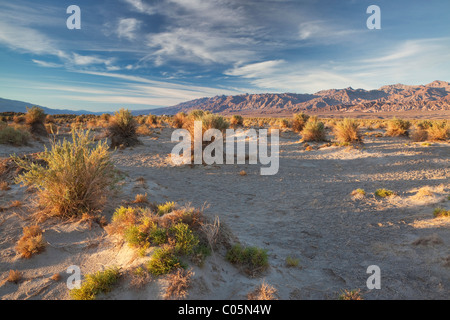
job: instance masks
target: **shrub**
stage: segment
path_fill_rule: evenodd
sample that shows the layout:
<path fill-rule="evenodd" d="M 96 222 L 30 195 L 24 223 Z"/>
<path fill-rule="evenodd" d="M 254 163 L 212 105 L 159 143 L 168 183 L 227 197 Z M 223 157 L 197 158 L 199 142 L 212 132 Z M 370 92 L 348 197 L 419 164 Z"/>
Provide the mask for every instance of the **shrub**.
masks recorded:
<path fill-rule="evenodd" d="M 149 125 L 152 125 L 157 123 L 158 117 L 155 115 L 149 114 L 145 119 L 145 123 Z"/>
<path fill-rule="evenodd" d="M 167 276 L 168 285 L 163 296 L 164 299 L 174 299 L 176 300 L 185 298 L 187 295 L 187 290 L 190 284 L 190 280 L 194 273 L 190 270 L 186 270 L 179 268 L 173 273 Z"/>
<path fill-rule="evenodd" d="M 345 290 L 340 294 L 339 299 L 340 300 L 363 300 L 362 295 L 361 297 L 360 290 L 358 289 L 356 290 L 349 290 L 351 291 Z"/>
<path fill-rule="evenodd" d="M 120 146 L 127 147 L 133 146 L 139 143 L 137 136 L 137 123 L 129 110 L 121 109 L 115 113 L 112 119 L 108 128 L 108 134 L 111 139 L 111 148 L 120 147 Z"/>
<path fill-rule="evenodd" d="M 21 182 L 26 185 L 36 187 L 38 191 L 39 205 L 43 209 L 42 213 L 53 216 L 67 217 L 80 216 L 84 213 L 93 213 L 101 209 L 106 201 L 106 197 L 112 189 L 114 189 L 120 179 L 118 172 L 115 168 L 105 142 L 98 142 L 94 148 L 94 140 L 89 137 L 89 132 L 77 131 L 73 130 L 72 135 L 73 142 L 63 141 L 53 141 L 50 152 L 47 148 L 38 157 L 48 165 L 42 165 L 14 156 L 13 158 L 16 164 L 28 171 L 16 178 L 16 182 Z"/>
<path fill-rule="evenodd" d="M 199 243 L 199 239 L 192 231 L 187 224 L 183 223 L 178 223 L 172 227 L 170 231 L 174 236 L 175 240 L 175 250 L 177 253 L 184 254 L 188 255 L 193 253 L 194 249 Z"/>
<path fill-rule="evenodd" d="M 292 129 L 296 132 L 301 132 L 309 118 L 309 116 L 303 113 L 298 113 L 300 114 L 294 114 L 293 116 Z"/>
<path fill-rule="evenodd" d="M 157 207 L 158 211 L 157 211 L 159 216 L 161 216 L 170 212 L 174 209 L 176 205 L 175 202 L 166 202 L 166 203 L 158 205 Z"/>
<path fill-rule="evenodd" d="M 9 282 L 15 283 L 16 284 L 21 281 L 23 277 L 21 272 L 17 270 L 10 270 L 8 275 L 7 280 Z"/>
<path fill-rule="evenodd" d="M 46 115 L 42 109 L 38 107 L 35 106 L 31 108 L 27 108 L 27 112 L 25 115 L 25 122 L 29 129 L 32 134 L 45 136 L 47 135 L 47 131 L 45 127 L 44 123 L 46 119 Z"/>
<path fill-rule="evenodd" d="M 176 257 L 174 248 L 168 245 L 164 245 L 163 247 L 156 249 L 151 258 L 147 264 L 147 270 L 152 274 L 156 276 L 169 273 L 173 270 L 181 267 L 180 260 Z"/>
<path fill-rule="evenodd" d="M 436 208 L 435 208 L 433 212 L 434 217 L 450 217 L 450 210 L 446 210 L 440 207 Z"/>
<path fill-rule="evenodd" d="M 289 267 L 297 267 L 299 264 L 300 260 L 297 258 L 295 258 L 288 256 L 285 261 L 286 262 L 286 266 Z"/>
<path fill-rule="evenodd" d="M 230 124 L 232 127 L 236 127 L 244 125 L 243 124 L 243 120 L 244 120 L 242 116 L 238 115 L 233 115 L 230 120 Z"/>
<path fill-rule="evenodd" d="M 382 198 L 393 196 L 395 193 L 393 191 L 386 189 L 382 188 L 384 189 L 378 189 L 375 191 L 375 195 Z"/>
<path fill-rule="evenodd" d="M 389 121 L 387 125 L 386 134 L 388 136 L 396 137 L 397 136 L 408 136 L 408 129 L 410 128 L 411 124 L 410 122 L 406 120 L 398 119 L 394 117 L 394 118 Z"/>
<path fill-rule="evenodd" d="M 429 140 L 434 141 L 444 141 L 450 139 L 450 124 L 444 121 L 440 122 L 434 121 L 430 127 L 427 130 Z"/>
<path fill-rule="evenodd" d="M 334 133 L 336 137 L 337 140 L 342 143 L 348 143 L 359 142 L 362 140 L 359 131 L 359 124 L 357 121 L 347 118 L 343 119 L 345 120 L 339 121 L 337 122 L 334 127 Z"/>
<path fill-rule="evenodd" d="M 250 292 L 247 296 L 248 300 L 276 300 L 276 294 L 277 290 L 272 286 L 263 281 L 261 285 L 257 287 L 254 291 Z"/>
<path fill-rule="evenodd" d="M 26 131 L 20 129 L 16 129 L 12 127 L 8 126 L 3 126 L 5 127 L 0 127 L 0 144 L 10 144 L 16 146 L 18 146 L 27 145 L 30 139 L 30 134 Z"/>
<path fill-rule="evenodd" d="M 17 243 L 16 247 L 16 251 L 20 253 L 22 258 L 29 258 L 33 255 L 41 252 L 45 249 L 45 244 L 41 229 L 37 226 L 33 226 L 29 227 L 23 227 L 23 235 Z"/>
<path fill-rule="evenodd" d="M 415 142 L 422 142 L 428 140 L 428 134 L 427 130 L 426 130 L 418 128 L 414 130 L 413 130 L 411 134 L 411 140 Z"/>
<path fill-rule="evenodd" d="M 120 276 L 120 272 L 118 268 L 113 267 L 93 274 L 88 274 L 85 280 L 80 288 L 71 289 L 70 293 L 71 297 L 75 300 L 94 300 L 99 293 L 106 293 L 111 291 L 113 285 L 119 280 Z"/>
<path fill-rule="evenodd" d="M 314 117 L 314 119 L 310 118 L 308 122 L 305 125 L 301 133 L 304 141 L 315 141 L 319 142 L 321 141 L 325 141 L 325 135 L 326 137 L 325 128 L 323 122 L 318 121 L 318 119 Z"/>
<path fill-rule="evenodd" d="M 289 128 L 290 124 L 288 120 L 289 119 L 287 119 L 281 118 L 283 119 L 279 119 L 278 122 L 280 128 L 283 129 Z"/>
<path fill-rule="evenodd" d="M 183 127 L 187 119 L 187 115 L 183 112 L 178 112 L 180 113 L 175 114 L 172 120 L 172 125 L 174 128 L 178 128 L 178 129 Z"/>
<path fill-rule="evenodd" d="M 243 265 L 248 273 L 254 273 L 262 270 L 268 267 L 268 258 L 267 251 L 256 247 L 250 247 L 244 248 L 239 244 L 235 244 L 228 251 L 226 255 L 226 259 L 232 263 L 236 264 Z"/>

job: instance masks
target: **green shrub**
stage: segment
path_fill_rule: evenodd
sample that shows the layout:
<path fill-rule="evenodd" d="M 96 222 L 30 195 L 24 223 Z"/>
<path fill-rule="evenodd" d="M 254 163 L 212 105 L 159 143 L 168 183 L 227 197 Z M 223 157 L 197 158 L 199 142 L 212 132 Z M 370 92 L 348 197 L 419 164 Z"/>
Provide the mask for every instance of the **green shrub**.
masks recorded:
<path fill-rule="evenodd" d="M 16 181 L 36 188 L 40 207 L 46 215 L 66 217 L 82 216 L 83 213 L 93 213 L 103 208 L 110 190 L 115 188 L 120 177 L 111 159 L 111 155 L 105 142 L 99 142 L 95 145 L 94 139 L 89 137 L 89 132 L 77 131 L 73 130 L 72 135 L 73 141 L 52 141 L 51 150 L 47 149 L 37 157 L 48 165 L 42 165 L 14 156 L 14 161 L 27 171 L 18 177 Z"/>
<path fill-rule="evenodd" d="M 106 293 L 111 291 L 113 285 L 119 280 L 120 276 L 120 272 L 118 268 L 109 268 L 107 270 L 87 275 L 85 280 L 80 288 L 75 288 L 70 291 L 70 296 L 75 300 L 94 300 L 99 293 Z"/>
<path fill-rule="evenodd" d="M 262 270 L 268 267 L 268 255 L 266 250 L 255 247 L 251 247 L 243 248 L 240 244 L 236 244 L 226 253 L 226 259 L 232 263 L 242 265 L 247 269 L 247 272 L 252 273 Z"/>
<path fill-rule="evenodd" d="M 387 189 L 381 188 L 383 189 L 378 189 L 375 191 L 375 195 L 382 198 L 389 197 L 395 194 L 393 191 Z"/>
<path fill-rule="evenodd" d="M 177 253 L 184 254 L 188 255 L 193 253 L 194 249 L 199 243 L 199 239 L 192 231 L 187 224 L 183 223 L 178 223 L 171 228 L 170 232 L 174 235 L 175 241 L 175 250 Z"/>
<path fill-rule="evenodd" d="M 159 215 L 161 216 L 170 212 L 175 208 L 175 202 L 167 202 L 163 204 L 161 204 L 157 206 L 158 214 Z"/>
<path fill-rule="evenodd" d="M 436 217 L 450 217 L 450 210 L 446 210 L 440 207 L 434 209 L 433 214 Z"/>
<path fill-rule="evenodd" d="M 181 267 L 180 260 L 175 256 L 174 248 L 167 245 L 163 246 L 163 247 L 156 249 L 147 265 L 147 270 L 152 274 L 156 276 L 166 274 L 177 268 Z"/>
<path fill-rule="evenodd" d="M 17 146 L 27 145 L 30 139 L 30 135 L 27 131 L 13 128 L 14 127 L 6 126 L 0 126 L 0 144 L 8 144 L 12 145 Z"/>

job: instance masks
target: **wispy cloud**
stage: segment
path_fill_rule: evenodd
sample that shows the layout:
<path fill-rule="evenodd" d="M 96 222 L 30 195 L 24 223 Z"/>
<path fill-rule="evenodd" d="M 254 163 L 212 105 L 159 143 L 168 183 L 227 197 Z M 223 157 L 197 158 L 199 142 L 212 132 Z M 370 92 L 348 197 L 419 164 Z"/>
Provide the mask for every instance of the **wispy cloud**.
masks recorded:
<path fill-rule="evenodd" d="M 127 39 L 131 41 L 135 39 L 136 39 L 136 32 L 139 28 L 142 22 L 134 18 L 123 18 L 119 20 L 119 21 L 117 29 L 117 34 L 119 38 L 123 38 Z"/>

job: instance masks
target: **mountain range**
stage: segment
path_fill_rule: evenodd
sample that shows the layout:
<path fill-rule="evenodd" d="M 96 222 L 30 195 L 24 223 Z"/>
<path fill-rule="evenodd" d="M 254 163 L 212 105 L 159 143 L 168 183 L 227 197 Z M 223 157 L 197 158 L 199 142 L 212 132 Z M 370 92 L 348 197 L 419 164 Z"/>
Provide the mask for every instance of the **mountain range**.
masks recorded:
<path fill-rule="evenodd" d="M 368 113 L 414 111 L 432 111 L 437 112 L 450 110 L 450 83 L 443 81 L 434 81 L 425 85 L 405 85 L 401 84 L 387 85 L 375 90 L 354 89 L 352 88 L 323 90 L 312 94 L 278 93 L 244 94 L 240 95 L 207 97 L 193 100 L 169 107 L 155 109 L 135 110 L 131 112 L 135 115 L 150 114 L 160 115 L 164 114 L 171 115 L 181 112 L 188 112 L 194 109 L 200 109 L 214 113 L 220 113 L 226 115 L 235 114 L 250 115 L 271 115 L 295 113 L 304 111 L 317 112 L 359 112 Z M 12 111 L 17 112 L 26 112 L 26 106 L 30 107 L 34 104 L 0 98 L 0 112 Z M 42 107 L 47 114 L 101 114 L 96 112 L 81 110 L 75 111 Z"/>
<path fill-rule="evenodd" d="M 450 83 L 442 81 L 435 81 L 426 85 L 408 85 L 398 84 L 384 86 L 375 90 L 354 89 L 352 88 L 323 90 L 312 94 L 276 93 L 248 94 L 228 96 L 218 96 L 193 100 L 170 107 L 143 111 L 138 111 L 144 113 L 148 111 L 154 114 L 175 114 L 179 112 L 187 112 L 194 109 L 200 109 L 223 114 L 250 114 L 273 115 L 283 113 L 293 113 L 305 111 L 320 112 L 365 112 L 369 113 L 409 111 L 431 111 L 450 110 Z"/>

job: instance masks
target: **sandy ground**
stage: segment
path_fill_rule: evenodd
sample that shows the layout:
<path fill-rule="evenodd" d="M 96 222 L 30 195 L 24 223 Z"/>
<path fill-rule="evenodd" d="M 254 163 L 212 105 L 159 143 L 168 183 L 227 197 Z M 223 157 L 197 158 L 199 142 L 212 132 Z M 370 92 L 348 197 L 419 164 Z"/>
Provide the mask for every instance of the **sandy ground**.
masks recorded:
<path fill-rule="evenodd" d="M 147 193 L 150 201 L 188 203 L 198 207 L 208 204 L 205 214 L 211 217 L 218 216 L 242 244 L 268 249 L 270 268 L 258 277 L 250 277 L 234 266 L 225 261 L 223 252 L 217 252 L 210 256 L 203 267 L 194 267 L 195 276 L 187 299 L 246 299 L 247 294 L 264 280 L 276 288 L 278 299 L 336 299 L 343 289 L 360 289 L 365 299 L 447 299 L 450 291 L 450 218 L 433 218 L 433 208 L 439 206 L 450 210 L 450 177 L 450 144 L 433 142 L 430 146 L 410 142 L 407 138 L 366 137 L 361 148 L 328 147 L 306 152 L 296 133 L 282 132 L 280 138 L 280 166 L 278 174 L 271 176 L 260 176 L 259 165 L 172 166 L 167 157 L 175 144 L 170 141 L 172 129 L 164 128 L 161 132 L 140 138 L 143 144 L 133 148 L 117 151 L 114 156 L 117 167 L 128 175 L 120 192 L 110 199 L 104 213 L 109 221 L 115 208 L 125 201 L 132 201 L 137 193 Z M 30 224 L 28 206 L 34 196 L 18 185 L 12 185 L 9 191 L 0 191 L 0 233 L 0 298 L 5 299 L 70 299 L 65 282 L 69 275 L 64 271 L 71 265 L 79 265 L 84 275 L 114 265 L 126 270 L 143 262 L 127 245 L 118 244 L 97 225 L 90 227 L 86 223 L 49 221 L 43 224 L 45 240 L 49 244 L 44 252 L 29 259 L 21 259 L 14 249 L 23 227 Z M 164 278 L 154 280 L 139 290 L 129 287 L 129 279 L 124 278 L 113 291 L 100 299 L 159 299 L 166 283 Z M 43 150 L 43 143 L 35 142 L 31 146 L 19 148 L 0 146 L 0 158 L 11 154 L 27 154 Z M 381 271 L 381 290 L 366 288 L 367 269 L 371 265 L 378 265 Z M 22 270 L 24 278 L 18 285 L 6 281 L 10 269 Z M 398 196 L 382 199 L 373 196 L 377 188 L 387 188 L 396 192 Z M 351 196 L 351 191 L 361 187 L 368 193 L 361 200 Z M 428 187 L 433 195 L 420 198 L 415 195 L 421 187 Z M 298 267 L 288 267 L 285 261 L 288 256 L 299 259 Z M 17 208 L 8 207 L 12 200 L 21 200 L 25 205 Z M 61 273 L 61 282 L 49 279 L 55 273 Z M 246 170 L 247 176 L 240 176 L 240 170 Z M 135 180 L 141 177 L 145 178 L 145 184 Z"/>

